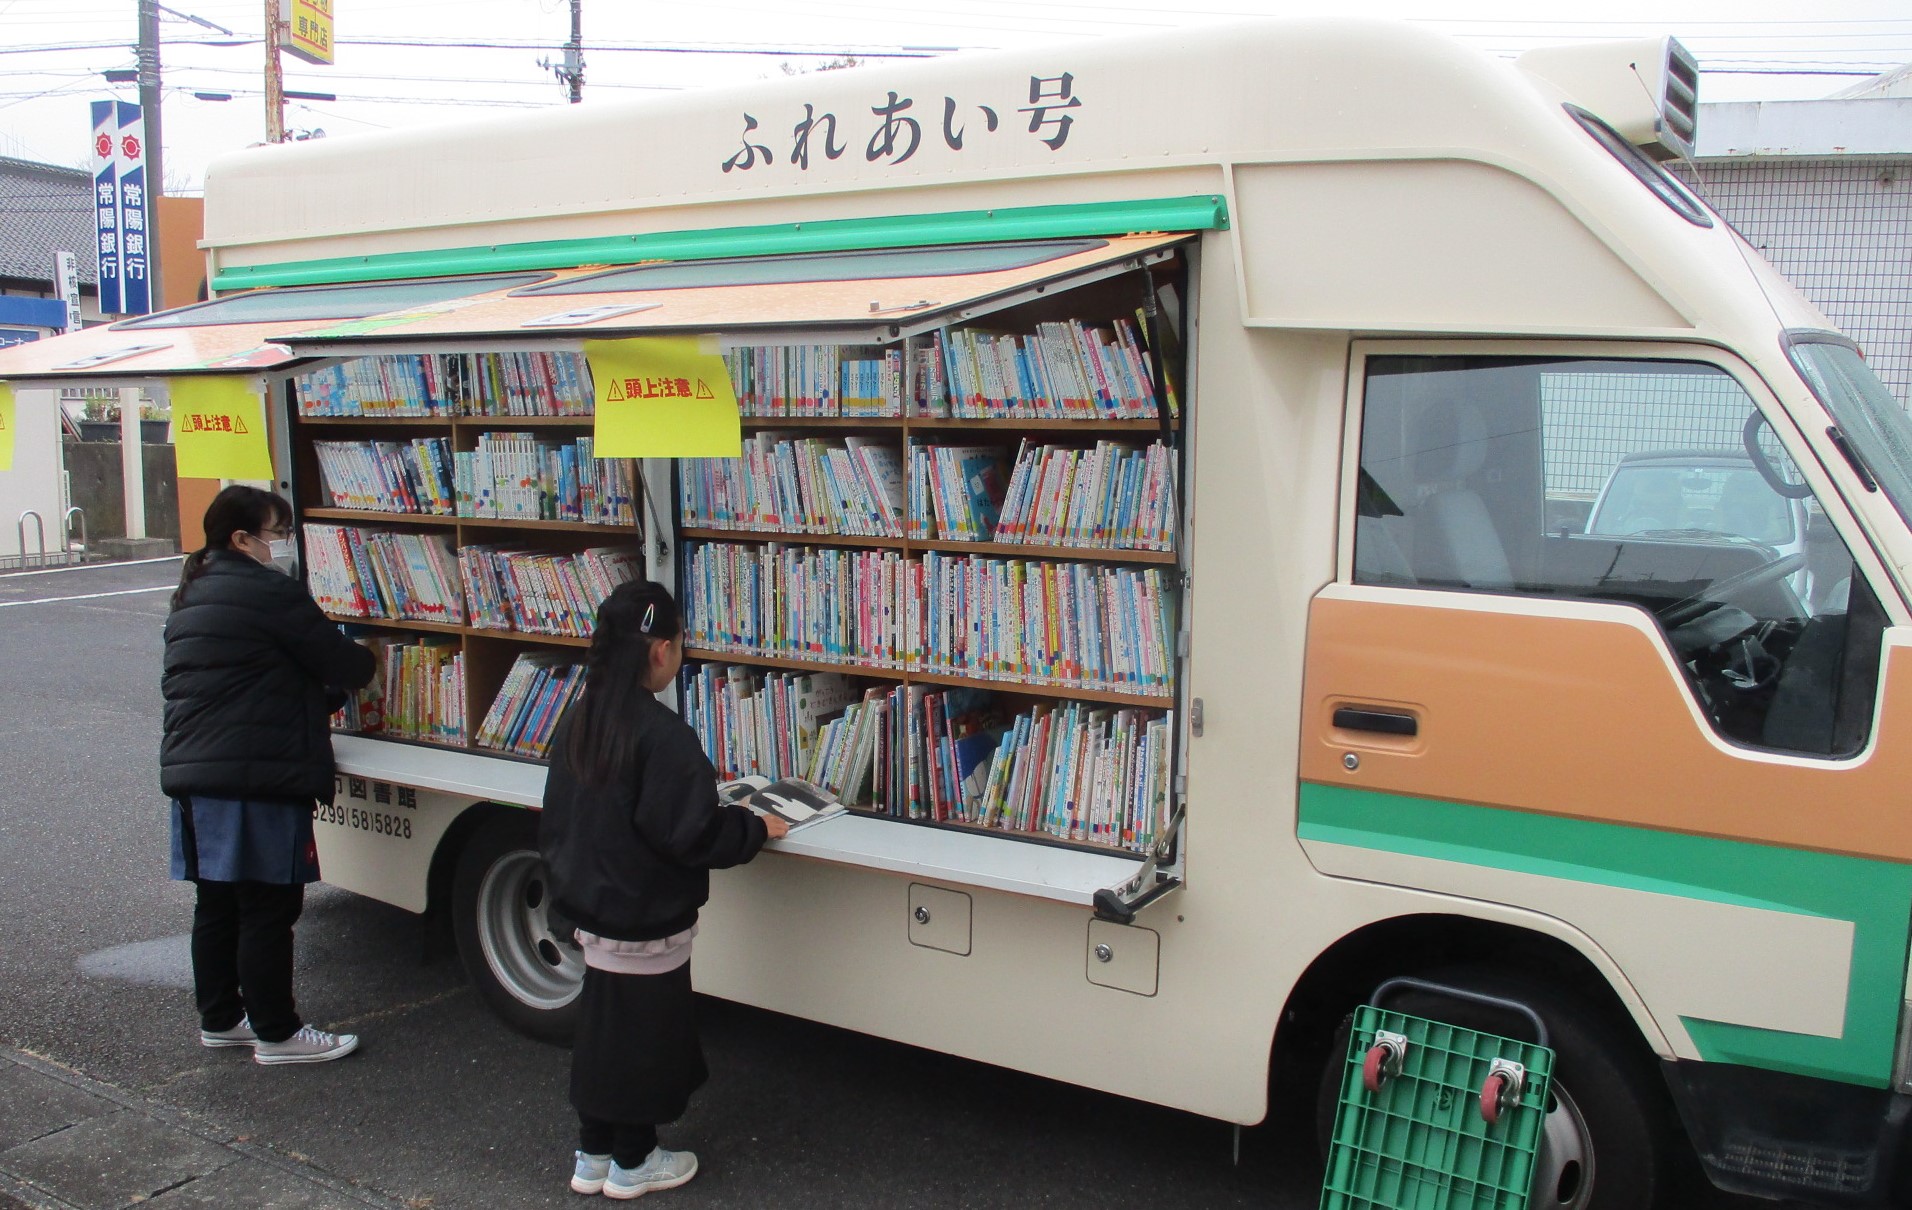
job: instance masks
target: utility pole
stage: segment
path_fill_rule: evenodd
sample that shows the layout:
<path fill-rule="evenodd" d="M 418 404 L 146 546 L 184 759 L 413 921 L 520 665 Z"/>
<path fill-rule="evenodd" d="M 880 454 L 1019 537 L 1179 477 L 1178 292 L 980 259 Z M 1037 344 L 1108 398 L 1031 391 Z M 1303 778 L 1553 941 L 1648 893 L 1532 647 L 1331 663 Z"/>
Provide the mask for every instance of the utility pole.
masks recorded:
<path fill-rule="evenodd" d="M 583 68 L 581 36 L 581 10 L 582 0 L 570 0 L 571 18 L 570 40 L 566 47 L 564 66 L 557 73 L 561 81 L 567 84 L 570 104 L 580 103 L 583 80 Z"/>
<path fill-rule="evenodd" d="M 283 75 L 280 50 L 282 31 L 280 17 L 282 0 L 265 0 L 265 93 L 267 142 L 276 144 L 285 141 Z"/>
<path fill-rule="evenodd" d="M 138 0 L 138 43 L 137 48 L 138 84 L 144 131 L 147 205 L 155 230 L 147 233 L 149 244 L 146 269 L 152 310 L 164 310 L 157 231 L 160 221 L 160 200 L 164 193 L 164 172 L 162 148 L 161 77 L 159 32 L 159 5 L 157 0 Z"/>

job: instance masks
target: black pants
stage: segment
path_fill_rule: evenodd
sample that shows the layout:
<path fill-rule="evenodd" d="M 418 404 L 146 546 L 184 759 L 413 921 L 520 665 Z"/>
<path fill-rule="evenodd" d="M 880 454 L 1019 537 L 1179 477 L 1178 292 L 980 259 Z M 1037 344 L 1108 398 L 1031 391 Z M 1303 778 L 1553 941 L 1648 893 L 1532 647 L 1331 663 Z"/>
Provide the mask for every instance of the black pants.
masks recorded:
<path fill-rule="evenodd" d="M 580 1115 L 579 1150 L 588 1155 L 611 1155 L 618 1166 L 627 1170 L 638 1168 L 659 1142 L 654 1124 L 614 1123 Z"/>
<path fill-rule="evenodd" d="M 302 913 L 304 885 L 198 880 L 191 946 L 197 1004 L 204 1030 L 229 1030 L 246 1016 L 261 1041 L 278 1042 L 291 1037 L 302 1025 L 292 996 L 294 924 Z"/>

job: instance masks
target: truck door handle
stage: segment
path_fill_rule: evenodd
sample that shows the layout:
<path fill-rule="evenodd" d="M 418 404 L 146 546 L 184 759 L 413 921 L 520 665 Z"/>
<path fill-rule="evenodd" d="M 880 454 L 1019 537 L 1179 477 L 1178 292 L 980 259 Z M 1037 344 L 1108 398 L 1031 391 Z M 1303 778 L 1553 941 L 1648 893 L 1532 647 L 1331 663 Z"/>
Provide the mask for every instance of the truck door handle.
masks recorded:
<path fill-rule="evenodd" d="M 1364 707 L 1343 706 L 1335 709 L 1332 716 L 1332 723 L 1336 728 L 1411 737 L 1418 735 L 1418 720 L 1414 715 L 1401 712 Z"/>

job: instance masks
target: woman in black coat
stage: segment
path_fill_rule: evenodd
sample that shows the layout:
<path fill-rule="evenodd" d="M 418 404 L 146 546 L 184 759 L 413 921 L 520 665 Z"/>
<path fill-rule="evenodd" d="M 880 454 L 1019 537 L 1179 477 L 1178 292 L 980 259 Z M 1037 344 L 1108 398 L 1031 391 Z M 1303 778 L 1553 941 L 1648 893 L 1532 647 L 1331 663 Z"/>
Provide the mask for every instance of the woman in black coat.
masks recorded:
<path fill-rule="evenodd" d="M 373 653 L 345 636 L 288 570 L 293 556 L 291 509 L 283 497 L 239 484 L 222 489 L 204 514 L 205 546 L 188 556 L 164 631 L 162 790 L 172 798 L 172 876 L 196 883 L 192 956 L 203 1046 L 246 1046 L 260 1064 L 321 1062 L 351 1053 L 358 1038 L 314 1029 L 300 1020 L 292 994 L 293 926 L 302 911 L 304 884 L 319 878 L 312 817 L 315 800 L 331 801 L 336 781 L 327 719 L 344 694 L 368 684 L 377 669 Z"/>

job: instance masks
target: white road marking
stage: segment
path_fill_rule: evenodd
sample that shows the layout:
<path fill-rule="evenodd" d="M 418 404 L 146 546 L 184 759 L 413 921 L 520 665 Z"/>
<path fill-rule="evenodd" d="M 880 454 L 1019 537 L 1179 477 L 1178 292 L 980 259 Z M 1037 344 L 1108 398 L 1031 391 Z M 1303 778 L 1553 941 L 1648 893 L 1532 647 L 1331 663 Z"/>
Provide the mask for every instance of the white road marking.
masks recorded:
<path fill-rule="evenodd" d="M 70 602 L 156 592 L 172 592 L 176 586 L 172 585 L 158 586 L 61 597 L 8 601 L 0 602 L 0 608 L 31 605 Z"/>
<path fill-rule="evenodd" d="M 184 557 L 179 555 L 147 559 L 105 562 L 0 573 L 0 581 L 20 577 L 62 573 L 86 570 L 96 570 L 168 562 L 176 562 Z"/>

